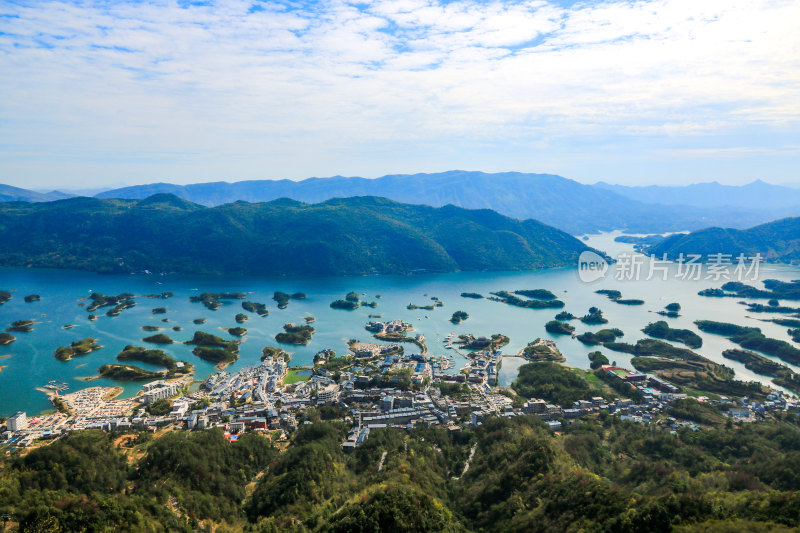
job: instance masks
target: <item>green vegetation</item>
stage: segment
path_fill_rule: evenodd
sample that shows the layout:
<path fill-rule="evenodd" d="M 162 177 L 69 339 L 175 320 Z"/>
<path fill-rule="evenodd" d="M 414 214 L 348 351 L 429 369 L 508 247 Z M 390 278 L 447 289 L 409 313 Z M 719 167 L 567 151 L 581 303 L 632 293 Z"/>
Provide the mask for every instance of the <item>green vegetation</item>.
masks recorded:
<path fill-rule="evenodd" d="M 275 291 L 272 298 L 275 302 L 276 301 L 279 309 L 285 309 L 288 305 L 291 298 L 297 300 L 306 298 L 305 293 L 299 292 L 294 293 L 290 294 L 280 291 Z"/>
<path fill-rule="evenodd" d="M 287 376 L 284 378 L 283 382 L 285 385 L 289 385 L 304 381 L 310 380 L 310 372 L 297 369 L 289 369 Z M 301 375 L 300 372 L 304 372 L 308 375 Z"/>
<path fill-rule="evenodd" d="M 764 386 L 756 382 L 743 382 L 734 379 L 734 373 L 732 369 L 716 363 L 690 350 L 676 347 L 659 340 L 643 339 L 633 345 L 622 343 L 608 343 L 604 346 L 611 350 L 628 353 L 634 356 L 631 363 L 640 372 L 653 373 L 666 380 L 680 386 L 707 393 L 739 397 L 764 398 L 767 392 Z"/>
<path fill-rule="evenodd" d="M 594 291 L 598 294 L 606 295 L 610 300 L 623 305 L 643 305 L 645 302 L 639 299 L 622 299 L 622 294 L 619 290 L 605 289 Z"/>
<path fill-rule="evenodd" d="M 602 310 L 596 307 L 590 307 L 590 308 L 587 314 L 580 318 L 581 321 L 586 324 L 604 324 L 608 322 L 608 320 L 604 318 Z"/>
<path fill-rule="evenodd" d="M 70 346 L 57 348 L 55 352 L 55 358 L 62 361 L 70 361 L 73 357 L 85 355 L 102 347 L 97 343 L 97 339 L 93 338 L 84 338 L 86 339 L 72 342 Z"/>
<path fill-rule="evenodd" d="M 565 311 L 563 311 L 555 315 L 555 320 L 561 321 L 565 321 L 572 320 L 576 318 L 572 313 Z"/>
<path fill-rule="evenodd" d="M 32 294 L 30 295 L 26 295 L 24 298 L 24 302 L 29 303 L 30 303 L 42 300 L 41 299 L 40 295 L 36 294 Z"/>
<path fill-rule="evenodd" d="M 462 292 L 460 296 L 466 298 L 478 299 L 482 299 L 483 297 L 481 294 L 472 292 Z"/>
<path fill-rule="evenodd" d="M 248 331 L 246 328 L 240 327 L 235 327 L 231 328 L 226 329 L 230 335 L 240 337 L 244 336 L 247 332 Z"/>
<path fill-rule="evenodd" d="M 26 319 L 24 320 L 19 320 L 12 322 L 10 326 L 4 331 L 11 332 L 13 331 L 18 332 L 29 332 L 33 331 L 33 327 L 34 321 L 32 320 Z"/>
<path fill-rule="evenodd" d="M 610 364 L 609 360 L 601 351 L 595 351 L 588 354 L 588 357 L 590 361 L 590 368 L 594 370 L 606 365 Z"/>
<path fill-rule="evenodd" d="M 532 290 L 518 290 L 514 291 L 514 295 L 515 294 L 529 298 L 544 300 L 553 300 L 557 297 L 550 291 L 546 289 L 534 289 Z"/>
<path fill-rule="evenodd" d="M 170 413 L 172 408 L 171 402 L 167 399 L 159 399 L 146 406 L 145 409 L 150 415 L 157 416 L 164 416 Z"/>
<path fill-rule="evenodd" d="M 12 294 L 8 291 L 2 290 L 0 290 L 0 305 L 2 305 L 8 301 L 12 298 Z"/>
<path fill-rule="evenodd" d="M 220 293 L 206 292 L 200 293 L 202 294 L 190 296 L 189 300 L 192 302 L 201 302 L 204 306 L 210 310 L 217 310 L 222 304 L 221 300 L 240 299 L 246 298 L 246 294 L 239 292 L 224 292 Z"/>
<path fill-rule="evenodd" d="M 557 320 L 551 320 L 545 324 L 545 328 L 549 333 L 565 335 L 569 335 L 573 333 L 575 329 L 574 327 L 567 323 L 561 322 Z"/>
<path fill-rule="evenodd" d="M 134 306 L 135 302 L 133 301 L 134 295 L 130 293 L 124 293 L 114 296 L 108 296 L 101 293 L 93 293 L 88 297 L 91 301 L 85 310 L 90 313 L 102 307 L 113 306 L 115 307 L 107 313 L 109 316 L 113 316 L 112 311 L 117 315 L 121 310 Z"/>
<path fill-rule="evenodd" d="M 284 332 L 278 333 L 275 337 L 276 341 L 284 344 L 305 345 L 309 343 L 315 330 L 314 326 L 306 325 L 296 325 L 292 323 L 288 323 L 283 326 Z"/>
<path fill-rule="evenodd" d="M 331 308 L 335 309 L 352 310 L 356 309 L 361 306 L 359 302 L 353 302 L 345 300 L 334 300 L 330 305 Z"/>
<path fill-rule="evenodd" d="M 590 346 L 615 342 L 617 338 L 624 336 L 624 334 L 619 328 L 609 328 L 600 330 L 595 333 L 591 332 L 586 332 L 575 337 L 582 343 Z"/>
<path fill-rule="evenodd" d="M 548 361 L 559 362 L 564 362 L 567 360 L 552 341 L 544 342 L 540 339 L 536 339 L 525 347 L 522 351 L 521 355 L 527 359 L 536 362 Z"/>
<path fill-rule="evenodd" d="M 234 318 L 237 323 L 243 323 L 248 320 L 248 316 L 242 313 L 237 313 Z"/>
<path fill-rule="evenodd" d="M 158 331 L 162 328 L 160 328 L 156 326 L 148 325 L 143 325 L 145 326 L 141 326 L 141 330 L 149 332 Z"/>
<path fill-rule="evenodd" d="M 134 435 L 116 445 L 118 436 L 92 431 L 79 432 L 23 455 L 17 453 L 4 457 L 0 482 L 3 493 L 2 511 L 12 515 L 22 531 L 192 532 L 197 530 L 264 532 L 436 532 L 494 533 L 610 531 L 789 531 L 799 527 L 800 484 L 795 463 L 800 440 L 796 417 L 780 415 L 771 421 L 728 425 L 717 407 L 688 399 L 671 403 L 670 416 L 704 426 L 700 432 L 681 427 L 672 434 L 659 424 L 636 424 L 604 415 L 572 421 L 555 436 L 536 416 L 490 417 L 474 430 L 449 431 L 437 428 L 375 429 L 363 444 L 348 454 L 340 447 L 346 431 L 334 409 L 309 410 L 309 424 L 302 424 L 281 454 L 262 436 L 243 433 L 237 442 L 227 442 L 221 430 L 169 432 L 158 438 Z M 582 375 L 548 363 L 526 365 L 552 369 L 562 406 L 571 406 L 570 397 L 596 396 Z M 472 450 L 468 471 L 463 468 Z"/>
<path fill-rule="evenodd" d="M 671 328 L 665 321 L 658 321 L 647 325 L 642 331 L 646 334 L 652 337 L 672 341 L 680 342 L 691 348 L 696 349 L 702 347 L 702 338 L 691 330 Z"/>
<path fill-rule="evenodd" d="M 261 303 L 254 302 L 246 301 L 242 303 L 242 308 L 249 312 L 257 314 L 262 317 L 268 316 L 269 313 L 265 304 Z"/>
<path fill-rule="evenodd" d="M 793 364 L 800 364 L 800 350 L 787 342 L 766 337 L 758 328 L 745 327 L 727 323 L 704 320 L 694 322 L 701 331 L 721 335 L 727 337 L 733 342 L 746 349 L 759 351 L 779 358 Z"/>
<path fill-rule="evenodd" d="M 338 198 L 314 205 L 284 200 L 261 203 L 236 202 L 209 208 L 187 202 L 169 194 L 157 194 L 143 200 L 73 198 L 57 202 L 0 204 L 0 265 L 69 268 L 121 273 L 144 269 L 178 273 L 284 275 L 298 276 L 390 273 L 533 269 L 572 265 L 586 246 L 571 235 L 533 220 L 518 220 L 487 211 L 474 211 L 451 206 L 440 208 L 403 204 L 376 197 Z"/>
<path fill-rule="evenodd" d="M 666 316 L 670 318 L 676 318 L 680 316 L 679 312 L 681 309 L 681 305 L 678 303 L 670 303 L 665 306 L 665 310 L 661 311 L 657 311 L 659 315 Z"/>
<path fill-rule="evenodd" d="M 156 314 L 163 314 L 167 313 L 167 309 L 163 307 L 158 307 L 160 308 L 156 308 L 152 309 L 151 313 L 155 315 Z"/>
<path fill-rule="evenodd" d="M 722 351 L 723 357 L 743 363 L 746 368 L 756 373 L 772 377 L 774 383 L 796 393 L 800 393 L 800 376 L 784 365 L 774 362 L 767 358 L 751 351 L 734 349 Z"/>
<path fill-rule="evenodd" d="M 182 375 L 191 373 L 194 366 L 187 362 L 181 362 L 183 366 L 179 366 L 175 360 L 161 350 L 152 350 L 131 345 L 127 345 L 117 356 L 117 359 L 121 361 L 136 361 L 163 367 L 166 371 L 165 377 L 170 378 L 178 375 Z"/>
<path fill-rule="evenodd" d="M 469 319 L 469 315 L 467 312 L 463 311 L 457 311 L 452 314 L 450 321 L 454 324 L 458 324 L 465 320 Z"/>
<path fill-rule="evenodd" d="M 0 345 L 7 345 L 16 340 L 16 338 L 12 335 L 8 333 L 0 333 Z"/>
<path fill-rule="evenodd" d="M 204 360 L 222 365 L 226 365 L 236 361 L 238 357 L 239 344 L 238 341 L 227 341 L 217 336 L 200 331 L 196 331 L 193 337 L 190 341 L 186 341 L 185 344 L 196 345 L 192 353 Z"/>
<path fill-rule="evenodd" d="M 500 291 L 490 293 L 494 296 L 489 297 L 490 300 L 502 302 L 513 306 L 534 309 L 559 308 L 564 308 L 564 302 L 556 299 L 543 300 L 539 299 L 532 299 L 520 298 L 517 294 L 529 291 L 516 291 L 512 293 L 508 291 Z"/>
<path fill-rule="evenodd" d="M 143 341 L 156 344 L 171 344 L 175 342 L 172 338 L 165 334 L 156 334 L 142 339 Z"/>
<path fill-rule="evenodd" d="M 780 325 L 789 327 L 794 328 L 800 328 L 800 319 L 792 318 L 782 318 L 778 319 L 773 319 L 770 321 Z"/>
<path fill-rule="evenodd" d="M 576 400 L 589 400 L 594 396 L 598 396 L 597 391 L 589 386 L 582 373 L 576 372 L 553 362 L 534 362 L 523 365 L 519 368 L 519 375 L 511 386 L 518 394 L 526 398 L 539 398 L 566 408 L 571 407 Z"/>
<path fill-rule="evenodd" d="M 281 348 L 267 346 L 262 349 L 262 353 L 261 358 L 262 361 L 269 357 L 275 358 L 279 357 L 283 357 L 284 361 L 288 362 L 292 358 L 289 354 Z"/>
<path fill-rule="evenodd" d="M 411 303 L 409 303 L 406 308 L 406 309 L 411 310 L 416 310 L 420 309 L 425 310 L 434 310 L 437 306 L 433 304 L 427 305 L 422 305 L 422 306 Z"/>
<path fill-rule="evenodd" d="M 146 381 L 158 379 L 163 377 L 162 372 L 156 372 L 148 371 L 132 365 L 107 364 L 100 366 L 99 371 L 100 377 L 119 381 Z"/>
<path fill-rule="evenodd" d="M 621 298 L 622 294 L 620 291 L 616 290 L 604 289 L 595 291 L 595 293 L 607 296 L 611 300 L 617 300 Z"/>

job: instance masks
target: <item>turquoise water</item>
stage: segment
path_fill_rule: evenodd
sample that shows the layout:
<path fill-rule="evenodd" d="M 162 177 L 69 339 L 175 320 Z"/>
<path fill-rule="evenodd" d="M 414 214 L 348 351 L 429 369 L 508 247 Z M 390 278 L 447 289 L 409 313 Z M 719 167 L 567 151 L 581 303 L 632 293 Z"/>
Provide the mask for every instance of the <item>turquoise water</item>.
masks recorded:
<path fill-rule="evenodd" d="M 650 322 L 662 318 L 654 313 L 675 300 L 683 306 L 680 319 L 666 319 L 674 327 L 694 328 L 692 322 L 697 319 L 711 319 L 761 327 L 767 335 L 789 341 L 786 328 L 751 318 L 737 300 L 704 298 L 696 294 L 700 289 L 719 286 L 724 282 L 679 280 L 621 281 L 608 279 L 590 284 L 581 283 L 574 268 L 529 272 L 479 272 L 401 276 L 379 276 L 303 279 L 231 278 L 141 275 L 107 276 L 84 272 L 15 268 L 0 270 L 0 289 L 13 291 L 13 299 L 0 307 L 0 326 L 22 318 L 37 320 L 32 333 L 16 332 L 17 341 L 0 349 L 0 417 L 22 409 L 32 414 L 52 407 L 44 394 L 35 389 L 55 378 L 69 383 L 71 392 L 88 386 L 114 386 L 120 383 L 101 379 L 86 383 L 76 378 L 96 375 L 99 365 L 116 362 L 116 356 L 126 344 L 148 345 L 140 340 L 151 334 L 140 329 L 144 324 L 165 327 L 163 332 L 177 341 L 189 340 L 197 329 L 233 339 L 218 327 L 236 327 L 234 316 L 243 311 L 240 300 L 230 301 L 214 312 L 200 304 L 189 302 L 189 296 L 204 291 L 241 291 L 250 293 L 247 299 L 268 304 L 270 315 L 262 318 L 252 314 L 244 325 L 249 331 L 240 349 L 240 359 L 229 370 L 258 363 L 262 347 L 276 344 L 274 336 L 286 322 L 302 323 L 305 316 L 314 316 L 316 332 L 308 347 L 282 346 L 293 355 L 292 365 L 311 365 L 315 352 L 329 347 L 345 354 L 347 339 L 371 340 L 370 334 L 363 329 L 369 314 L 381 314 L 386 319 L 400 318 L 413 324 L 417 332 L 425 334 L 432 355 L 453 354 L 443 349 L 441 340 L 450 332 L 483 335 L 502 332 L 512 340 L 503 353 L 514 354 L 537 337 L 555 338 L 569 365 L 588 368 L 587 354 L 595 349 L 568 337 L 552 337 L 543 327 L 558 311 L 522 309 L 497 302 L 461 298 L 460 292 L 477 292 L 488 296 L 491 291 L 548 288 L 567 304 L 565 309 L 580 317 L 591 305 L 602 308 L 611 326 L 624 330 L 627 343 L 644 337 L 640 330 Z M 106 317 L 104 308 L 97 311 L 98 321 L 90 322 L 79 300 L 93 292 L 112 294 L 127 292 L 137 295 L 137 305 L 115 317 Z M 746 370 L 742 365 L 722 358 L 721 351 L 735 346 L 724 338 L 700 333 L 705 345 L 697 352 L 733 368 L 741 379 L 769 381 Z M 52 357 L 56 348 L 85 337 L 97 337 L 103 349 L 64 363 Z M 192 355 L 190 346 L 176 344 L 160 347 L 177 359 L 193 362 L 198 380 L 214 372 L 213 366 Z M 378 307 L 346 311 L 329 309 L 329 303 L 352 290 L 364 295 L 361 299 L 378 301 Z M 632 307 L 616 304 L 593 292 L 602 288 L 620 289 L 624 297 L 645 299 L 646 305 Z M 761 278 L 798 279 L 800 274 L 798 267 L 770 266 L 762 269 Z M 613 234 L 592 237 L 588 243 L 613 255 L 631 247 L 613 242 Z M 278 310 L 271 298 L 274 291 L 306 292 L 307 300 L 291 301 L 286 309 Z M 521 360 L 507 359 L 501 370 L 501 384 L 511 383 Z M 432 311 L 406 309 L 407 304 L 427 305 L 435 295 L 446 304 Z M 448 320 L 455 310 L 468 311 L 470 318 L 457 326 Z M 608 357 L 621 365 L 629 365 L 629 355 L 605 351 Z M 173 291 L 176 296 L 166 300 L 144 298 L 140 295 Z M 126 396 L 139 391 L 141 383 L 124 384 Z M 33 293 L 43 296 L 40 302 L 24 303 L 23 296 Z M 573 320 L 577 333 L 598 330 Z M 164 306 L 170 311 L 165 315 L 151 315 L 151 309 Z M 204 317 L 207 323 L 196 327 L 191 320 Z M 64 324 L 77 324 L 70 330 L 61 329 Z M 181 332 L 171 331 L 172 326 L 182 326 Z"/>

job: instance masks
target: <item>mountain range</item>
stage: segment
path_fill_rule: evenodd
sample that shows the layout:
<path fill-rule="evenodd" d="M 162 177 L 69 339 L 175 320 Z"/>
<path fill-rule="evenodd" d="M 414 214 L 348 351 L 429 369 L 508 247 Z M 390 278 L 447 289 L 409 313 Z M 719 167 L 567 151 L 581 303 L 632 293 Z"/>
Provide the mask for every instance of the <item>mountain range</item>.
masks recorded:
<path fill-rule="evenodd" d="M 102 199 L 81 197 L 44 203 L 10 202 L 0 204 L 0 265 L 85 269 L 103 272 L 127 272 L 147 269 L 159 272 L 278 275 L 330 275 L 471 270 L 519 270 L 573 265 L 587 245 L 566 233 L 533 220 L 518 221 L 489 210 L 469 210 L 453 206 L 437 208 L 404 204 L 378 197 L 355 197 L 308 204 L 286 199 L 263 203 L 236 202 L 208 208 L 163 192 L 141 200 Z"/>
<path fill-rule="evenodd" d="M 576 235 L 618 229 L 636 233 L 657 233 L 695 230 L 713 226 L 746 228 L 782 217 L 800 215 L 800 190 L 758 182 L 742 187 L 725 186 L 715 183 L 676 187 L 628 187 L 604 184 L 586 185 L 557 175 L 508 172 L 491 174 L 471 171 L 451 171 L 435 174 L 389 175 L 374 179 L 351 177 L 310 178 L 301 181 L 281 180 L 263 180 L 203 183 L 184 185 L 157 183 L 119 188 L 101 192 L 95 197 L 105 199 L 143 199 L 158 193 L 168 193 L 197 204 L 211 207 L 242 200 L 255 203 L 287 198 L 308 203 L 319 203 L 330 199 L 358 196 L 381 196 L 400 202 L 438 207 L 452 205 L 472 209 L 492 209 L 504 215 L 522 220 L 532 218 Z M 64 197 L 65 193 L 53 191 L 57 198 L 23 197 L 20 193 L 6 200 L 47 201 Z"/>
<path fill-rule="evenodd" d="M 600 188 L 605 189 L 639 202 L 668 205 L 680 205 L 709 208 L 723 206 L 779 210 L 796 209 L 800 202 L 800 189 L 771 184 L 758 180 L 742 186 L 723 185 L 717 182 L 701 183 L 682 186 L 632 186 L 612 185 L 601 181 L 594 185 Z"/>

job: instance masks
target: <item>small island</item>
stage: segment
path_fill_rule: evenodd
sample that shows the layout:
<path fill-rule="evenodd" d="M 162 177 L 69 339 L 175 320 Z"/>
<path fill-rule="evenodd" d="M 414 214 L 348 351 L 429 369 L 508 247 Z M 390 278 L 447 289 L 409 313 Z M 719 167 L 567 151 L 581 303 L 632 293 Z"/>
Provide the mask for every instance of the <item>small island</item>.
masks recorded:
<path fill-rule="evenodd" d="M 227 341 L 217 336 L 200 331 L 196 331 L 192 339 L 183 343 L 189 345 L 196 345 L 192 353 L 204 360 L 218 364 L 216 367 L 220 369 L 234 362 L 238 359 L 239 341 Z"/>
<path fill-rule="evenodd" d="M 265 304 L 249 301 L 245 301 L 241 304 L 243 309 L 247 311 L 258 315 L 262 317 L 268 316 L 269 313 Z"/>
<path fill-rule="evenodd" d="M 534 362 L 565 362 L 566 359 L 557 347 L 556 343 L 551 340 L 537 338 L 520 351 L 519 356 Z"/>
<path fill-rule="evenodd" d="M 642 305 L 645 303 L 644 300 L 638 299 L 622 299 L 622 294 L 619 290 L 605 289 L 595 291 L 595 293 L 600 294 L 607 296 L 610 300 L 622 305 Z"/>
<path fill-rule="evenodd" d="M 230 299 L 245 299 L 247 294 L 240 292 L 224 292 L 218 293 L 208 292 L 204 292 L 198 295 L 194 295 L 189 298 L 190 302 L 200 302 L 207 308 L 213 311 L 218 309 L 222 304 L 221 300 Z"/>
<path fill-rule="evenodd" d="M 551 320 L 545 324 L 546 331 L 553 334 L 568 335 L 572 334 L 574 332 L 575 328 L 569 324 L 556 320 Z"/>
<path fill-rule="evenodd" d="M 664 310 L 656 312 L 657 314 L 671 318 L 676 318 L 680 317 L 679 312 L 681 309 L 681 305 L 678 303 L 671 303 L 666 305 Z"/>
<path fill-rule="evenodd" d="M 197 318 L 193 320 L 193 323 L 197 325 L 203 324 L 207 321 L 206 320 L 205 318 Z"/>
<path fill-rule="evenodd" d="M 462 292 L 460 295 L 461 297 L 475 299 L 482 299 L 484 298 L 481 294 L 477 293 L 469 292 Z"/>
<path fill-rule="evenodd" d="M 243 323 L 248 320 L 249 317 L 245 314 L 241 313 L 237 313 L 234 318 L 237 323 Z"/>
<path fill-rule="evenodd" d="M 24 302 L 29 303 L 30 303 L 42 300 L 41 299 L 40 295 L 36 294 L 32 294 L 24 297 Z"/>
<path fill-rule="evenodd" d="M 680 342 L 693 349 L 700 348 L 703 343 L 702 338 L 691 330 L 671 328 L 665 321 L 658 321 L 647 325 L 642 331 L 646 334 L 652 337 L 666 340 Z"/>
<path fill-rule="evenodd" d="M 277 302 L 278 309 L 285 309 L 288 305 L 290 299 L 299 300 L 306 299 L 306 293 L 298 292 L 291 294 L 279 291 L 275 291 L 272 299 Z"/>
<path fill-rule="evenodd" d="M 117 355 L 117 359 L 121 361 L 136 361 L 156 366 L 160 366 L 165 369 L 165 373 L 163 377 L 170 378 L 175 376 L 188 374 L 193 371 L 193 367 L 190 363 L 183 361 L 176 361 L 170 356 L 161 350 L 154 350 L 136 346 L 128 345 Z"/>
<path fill-rule="evenodd" d="M 595 333 L 591 332 L 586 332 L 575 337 L 584 344 L 590 346 L 615 342 L 617 338 L 624 336 L 624 333 L 618 328 L 601 329 Z"/>
<path fill-rule="evenodd" d="M 355 292 L 352 291 L 347 294 L 343 300 L 335 300 L 330 304 L 330 308 L 334 309 L 347 310 L 355 310 L 361 306 L 360 296 Z"/>
<path fill-rule="evenodd" d="M 534 309 L 563 308 L 565 305 L 563 301 L 555 299 L 554 294 L 552 299 L 548 296 L 553 294 L 542 289 L 536 290 L 523 290 L 511 292 L 505 291 L 491 292 L 493 296 L 489 297 L 490 300 L 502 302 L 512 306 Z M 549 297 L 545 299 L 533 298 L 521 298 L 520 295 L 536 294 Z"/>
<path fill-rule="evenodd" d="M 151 313 L 155 315 L 156 314 L 163 314 L 167 313 L 167 309 L 163 307 L 160 307 L 152 309 Z"/>
<path fill-rule="evenodd" d="M 247 332 L 248 331 L 246 328 L 240 327 L 235 327 L 231 328 L 228 328 L 227 331 L 230 335 L 240 337 L 244 336 Z"/>
<path fill-rule="evenodd" d="M 148 371 L 132 365 L 110 364 L 104 364 L 99 369 L 99 377 L 119 381 L 147 381 L 159 379 L 163 377 L 161 372 Z"/>
<path fill-rule="evenodd" d="M 293 323 L 288 323 L 283 326 L 284 332 L 278 333 L 275 337 L 276 341 L 283 344 L 303 345 L 307 345 L 310 341 L 315 331 L 315 327 L 308 325 L 296 325 Z"/>
<path fill-rule="evenodd" d="M 12 294 L 8 291 L 2 290 L 0 290 L 0 305 L 2 305 L 8 301 L 12 298 Z"/>
<path fill-rule="evenodd" d="M 148 325 L 145 325 L 140 327 L 143 331 L 152 332 L 161 330 L 161 328 L 156 326 Z"/>
<path fill-rule="evenodd" d="M 55 358 L 61 361 L 70 361 L 73 357 L 85 355 L 103 347 L 97 343 L 97 339 L 93 338 L 87 338 L 82 340 L 72 342 L 70 346 L 60 347 L 55 350 Z"/>
<path fill-rule="evenodd" d="M 176 342 L 166 334 L 157 334 L 141 339 L 145 342 L 164 345 Z"/>
<path fill-rule="evenodd" d="M 18 320 L 11 323 L 10 327 L 6 328 L 7 332 L 15 331 L 16 332 L 29 332 L 33 331 L 33 327 L 34 321 L 32 320 Z"/>
<path fill-rule="evenodd" d="M 283 357 L 287 364 L 291 357 L 286 351 L 281 348 L 267 346 L 262 349 L 261 362 L 270 357 L 274 359 L 279 357 Z"/>
<path fill-rule="evenodd" d="M 459 324 L 463 321 L 468 319 L 469 318 L 469 314 L 467 312 L 463 311 L 457 311 L 452 314 L 450 321 L 454 324 Z"/>
<path fill-rule="evenodd" d="M 0 333 L 0 345 L 7 345 L 16 340 L 14 336 L 7 333 Z"/>
<path fill-rule="evenodd" d="M 561 321 L 565 321 L 572 320 L 576 318 L 572 313 L 566 311 L 562 311 L 555 315 L 555 320 Z"/>
<path fill-rule="evenodd" d="M 587 314 L 580 318 L 581 322 L 592 325 L 597 324 L 603 324 L 608 323 L 608 320 L 604 318 L 602 310 L 596 307 L 590 307 L 590 308 Z"/>

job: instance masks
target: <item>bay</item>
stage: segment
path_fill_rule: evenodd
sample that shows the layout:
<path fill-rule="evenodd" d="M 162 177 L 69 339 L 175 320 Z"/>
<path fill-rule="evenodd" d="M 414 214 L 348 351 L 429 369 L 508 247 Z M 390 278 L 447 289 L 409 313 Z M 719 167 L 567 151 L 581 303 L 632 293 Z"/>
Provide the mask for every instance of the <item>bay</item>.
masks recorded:
<path fill-rule="evenodd" d="M 222 329 L 237 326 L 233 316 L 243 312 L 250 317 L 242 326 L 249 330 L 241 346 L 239 361 L 227 368 L 231 371 L 258 363 L 263 346 L 280 346 L 292 354 L 292 366 L 312 365 L 315 352 L 327 348 L 346 354 L 348 339 L 371 340 L 371 336 L 364 328 L 371 314 L 381 314 L 384 321 L 398 318 L 413 324 L 416 333 L 425 334 L 431 355 L 454 355 L 442 347 L 447 333 L 483 335 L 503 333 L 512 339 L 503 352 L 512 356 L 537 337 L 556 340 L 569 365 L 588 369 L 587 354 L 599 347 L 589 347 L 568 336 L 551 336 L 543 327 L 559 310 L 535 310 L 515 307 L 498 302 L 460 297 L 461 292 L 475 292 L 487 296 L 494 291 L 547 288 L 566 304 L 564 309 L 580 317 L 593 305 L 602 309 L 609 322 L 605 327 L 618 327 L 626 333 L 622 340 L 629 343 L 646 337 L 640 330 L 650 322 L 665 318 L 655 314 L 671 301 L 682 304 L 681 317 L 667 320 L 672 327 L 692 329 L 703 338 L 703 347 L 694 351 L 734 369 L 738 379 L 756 380 L 769 384 L 769 379 L 750 372 L 740 364 L 721 357 L 722 350 L 737 347 L 725 338 L 697 331 L 692 321 L 705 318 L 761 328 L 767 336 L 789 341 L 785 327 L 757 320 L 774 317 L 749 314 L 737 298 L 707 298 L 697 295 L 698 290 L 721 286 L 725 280 L 677 280 L 673 264 L 666 281 L 658 277 L 636 281 L 618 280 L 611 276 L 590 284 L 580 281 L 576 268 L 518 272 L 465 272 L 403 276 L 378 276 L 293 279 L 287 278 L 235 278 L 143 274 L 110 276 L 78 271 L 14 268 L 0 268 L 0 290 L 13 291 L 13 298 L 0 307 L 0 325 L 4 328 L 16 319 L 35 319 L 34 332 L 14 332 L 17 341 L 0 348 L 0 416 L 7 416 L 19 410 L 35 413 L 52 408 L 45 394 L 35 389 L 54 379 L 65 381 L 73 391 L 89 386 L 124 386 L 124 396 L 136 395 L 142 384 L 98 379 L 87 384 L 78 378 L 96 375 L 100 365 L 116 362 L 116 355 L 128 344 L 162 349 L 176 359 L 194 363 L 198 380 L 214 372 L 213 366 L 191 354 L 191 346 L 180 344 L 199 330 L 235 339 Z M 112 295 L 128 291 L 136 296 L 136 306 L 115 317 L 107 317 L 102 307 L 93 323 L 79 300 L 94 292 Z M 188 298 L 203 291 L 220 292 L 247 291 L 249 300 L 268 304 L 269 316 L 263 318 L 241 309 L 241 300 L 228 300 L 215 312 Z M 307 316 L 314 316 L 315 335 L 307 346 L 278 345 L 273 338 L 287 322 L 302 323 Z M 95 337 L 104 348 L 64 363 L 54 358 L 55 348 L 86 337 Z M 613 256 L 633 250 L 629 245 L 613 242 L 617 232 L 591 236 L 586 243 Z M 378 301 L 378 308 L 362 307 L 354 311 L 332 310 L 328 304 L 352 291 L 359 293 L 365 301 Z M 759 278 L 789 280 L 800 278 L 800 268 L 786 265 L 763 265 Z M 140 330 L 143 325 L 157 326 L 179 343 L 163 346 L 145 344 L 141 338 L 153 334 Z M 594 292 L 599 289 L 618 289 L 624 297 L 646 300 L 643 306 L 619 305 Z M 278 309 L 271 297 L 275 291 L 307 293 L 306 300 L 292 300 L 286 309 Z M 511 384 L 523 360 L 509 358 L 500 370 L 500 385 Z M 598 348 L 619 365 L 629 366 L 630 356 Z M 445 306 L 431 310 L 407 310 L 407 304 L 430 305 L 436 296 Z M 457 326 L 448 320 L 455 310 L 465 310 L 471 317 Z M 173 291 L 175 296 L 166 300 L 141 298 L 141 295 Z M 599 330 L 602 326 L 587 326 L 575 320 L 576 333 Z M 27 294 L 40 294 L 42 301 L 25 303 L 23 299 Z M 168 313 L 152 315 L 152 308 L 167 307 Z M 194 318 L 206 318 L 205 325 L 193 325 Z M 649 262 L 644 258 L 642 269 L 646 275 Z M 61 329 L 65 324 L 75 324 L 72 329 Z M 457 368 L 464 361 L 456 357 Z"/>

